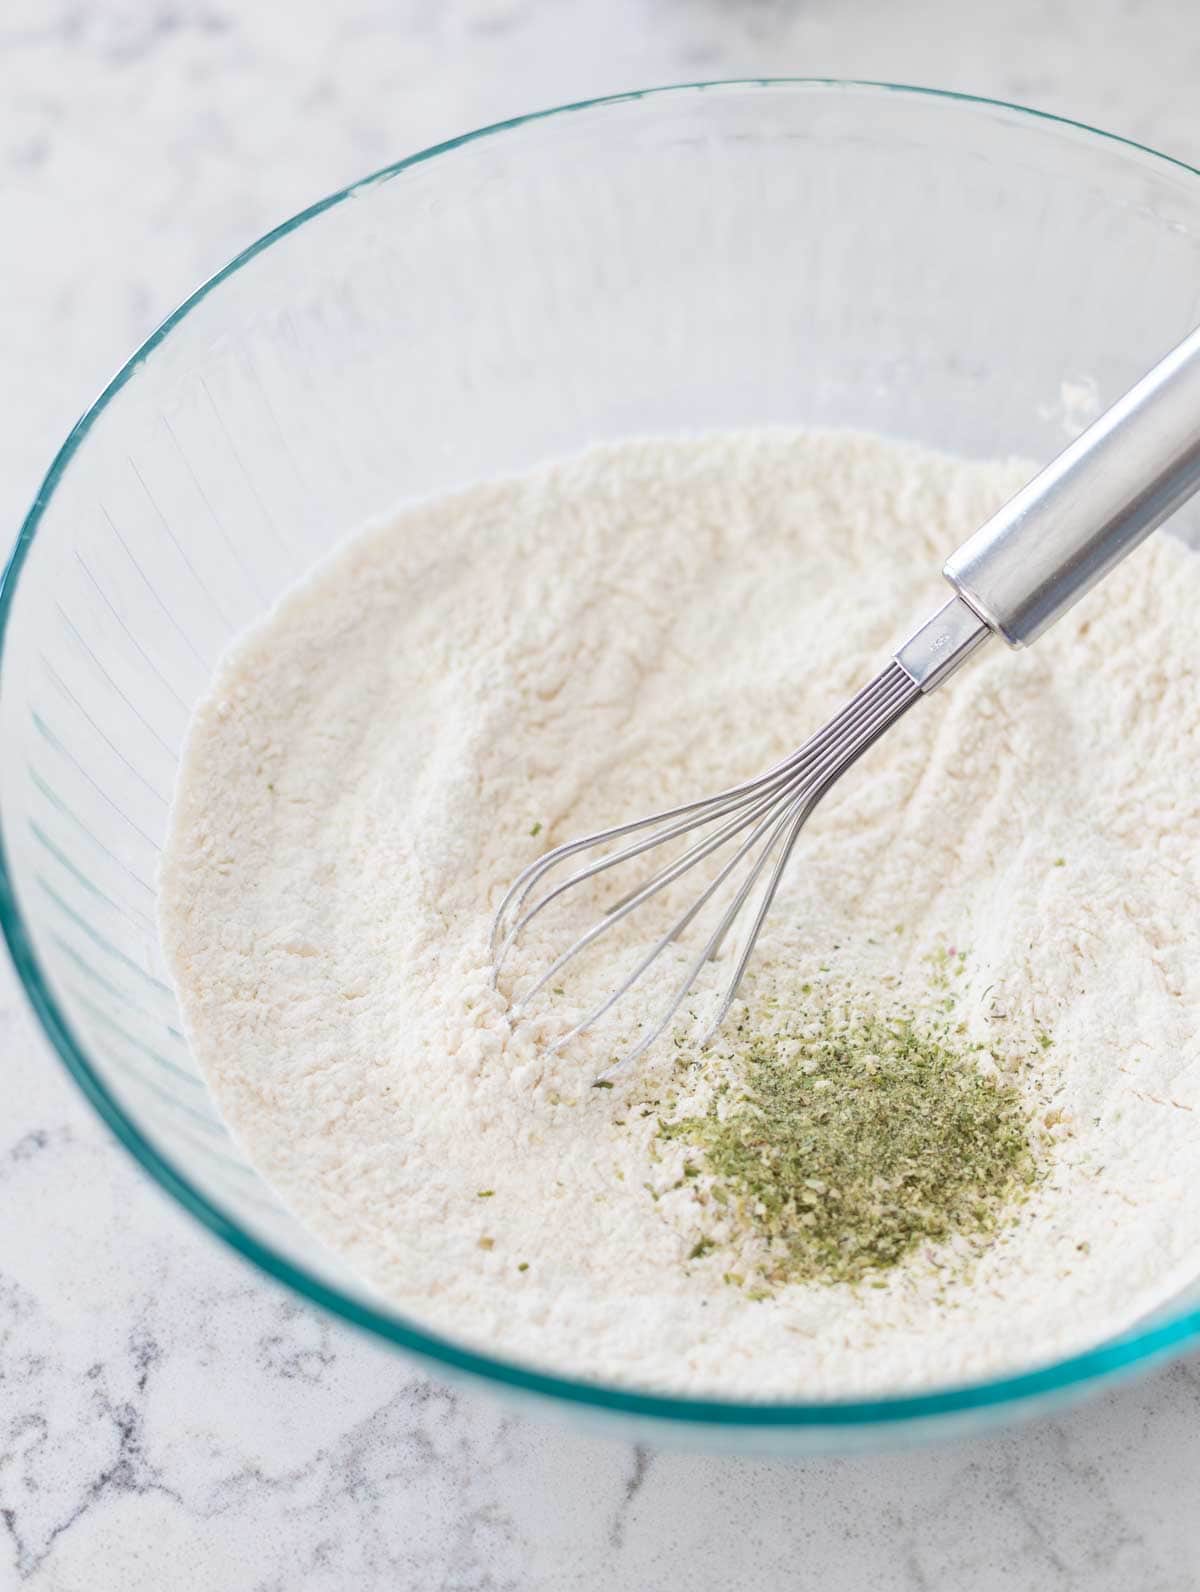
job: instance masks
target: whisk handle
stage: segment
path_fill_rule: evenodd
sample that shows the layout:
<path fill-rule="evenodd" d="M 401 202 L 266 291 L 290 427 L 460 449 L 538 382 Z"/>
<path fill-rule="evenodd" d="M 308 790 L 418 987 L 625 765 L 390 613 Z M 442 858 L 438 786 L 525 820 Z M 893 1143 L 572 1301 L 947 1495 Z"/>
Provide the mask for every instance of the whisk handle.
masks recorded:
<path fill-rule="evenodd" d="M 943 572 L 962 599 L 1014 648 L 1030 644 L 1200 488 L 1200 331 L 1198 327 L 983 525 L 946 562 Z"/>

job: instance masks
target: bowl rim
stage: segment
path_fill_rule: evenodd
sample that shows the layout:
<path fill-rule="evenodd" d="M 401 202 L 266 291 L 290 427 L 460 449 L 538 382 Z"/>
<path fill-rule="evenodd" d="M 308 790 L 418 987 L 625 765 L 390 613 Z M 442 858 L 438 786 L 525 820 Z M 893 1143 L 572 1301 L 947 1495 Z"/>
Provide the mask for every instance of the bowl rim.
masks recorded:
<path fill-rule="evenodd" d="M 859 1428 L 925 1421 L 1068 1394 L 1179 1351 L 1200 1336 L 1200 1308 L 1189 1308 L 1072 1356 L 1018 1373 L 892 1396 L 805 1402 L 740 1400 L 660 1393 L 579 1379 L 476 1351 L 339 1290 L 249 1233 L 192 1183 L 146 1136 L 109 1091 L 57 1003 L 33 945 L 10 869 L 0 809 L 0 927 L 27 998 L 56 1054 L 97 1113 L 151 1179 L 213 1235 L 254 1266 L 310 1303 L 423 1361 L 528 1394 L 604 1412 L 663 1422 L 735 1428 Z M 200 285 L 146 338 L 68 433 L 32 500 L 0 578 L 0 670 L 9 620 L 24 563 L 43 515 L 69 463 L 100 415 L 146 358 L 203 299 L 260 253 L 326 211 L 408 170 L 470 144 L 553 118 L 647 100 L 721 91 L 824 92 L 898 96 L 1002 111 L 1102 140 L 1197 177 L 1200 169 L 1142 144 L 1076 120 L 985 96 L 869 79 L 799 76 L 719 79 L 668 85 L 585 99 L 498 121 L 420 150 L 320 199 L 263 234 Z"/>

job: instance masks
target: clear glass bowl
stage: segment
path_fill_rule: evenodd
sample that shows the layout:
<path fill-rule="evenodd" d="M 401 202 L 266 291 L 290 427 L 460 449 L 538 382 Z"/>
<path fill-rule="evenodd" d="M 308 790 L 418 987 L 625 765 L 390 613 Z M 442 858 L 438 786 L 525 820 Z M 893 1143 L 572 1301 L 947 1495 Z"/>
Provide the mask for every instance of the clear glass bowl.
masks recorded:
<path fill-rule="evenodd" d="M 309 1300 L 435 1365 L 660 1439 L 795 1452 L 908 1440 L 1038 1408 L 1188 1345 L 1200 1334 L 1195 1298 L 1088 1353 L 1004 1379 L 867 1402 L 753 1405 L 655 1396 L 553 1376 L 464 1349 L 389 1311 L 297 1224 L 231 1141 L 185 1042 L 155 930 L 156 866 L 182 734 L 222 647 L 336 538 L 401 499 L 523 467 L 605 437 L 769 423 L 864 427 L 972 455 L 1047 457 L 1200 318 L 1200 179 L 1192 169 L 1098 132 L 1005 105 L 883 85 L 790 81 L 691 86 L 594 102 L 517 120 L 415 156 L 317 204 L 257 242 L 187 301 L 136 354 L 65 441 L 24 524 L 2 588 L 0 682 L 0 914 L 14 960 L 45 1030 L 80 1086 L 133 1155 L 201 1224 Z"/>

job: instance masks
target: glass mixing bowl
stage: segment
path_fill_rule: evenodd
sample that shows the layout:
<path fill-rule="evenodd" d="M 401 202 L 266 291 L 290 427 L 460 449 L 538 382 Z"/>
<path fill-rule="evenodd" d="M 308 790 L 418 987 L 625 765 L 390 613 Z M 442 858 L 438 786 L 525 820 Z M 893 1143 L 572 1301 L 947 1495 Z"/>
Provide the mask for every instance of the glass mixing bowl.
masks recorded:
<path fill-rule="evenodd" d="M 866 1402 L 749 1404 L 657 1396 L 555 1376 L 460 1347 L 393 1313 L 301 1228 L 231 1140 L 186 1043 L 155 930 L 156 868 L 184 725 L 224 645 L 340 536 L 399 500 L 524 467 L 606 437 L 776 423 L 867 428 L 971 455 L 1047 458 L 1200 318 L 1200 181 L 1193 169 L 1092 130 L 998 103 L 874 84 L 783 81 L 688 86 L 598 101 L 516 120 L 414 156 L 322 201 L 261 239 L 196 293 L 138 351 L 65 441 L 22 527 L 0 599 L 0 914 L 13 958 L 44 1028 L 82 1090 L 142 1166 L 201 1224 L 303 1297 L 433 1365 L 657 1439 L 796 1452 L 892 1442 L 1033 1410 L 1185 1347 L 1200 1335 L 1196 1298 L 1087 1353 L 1016 1376 Z"/>

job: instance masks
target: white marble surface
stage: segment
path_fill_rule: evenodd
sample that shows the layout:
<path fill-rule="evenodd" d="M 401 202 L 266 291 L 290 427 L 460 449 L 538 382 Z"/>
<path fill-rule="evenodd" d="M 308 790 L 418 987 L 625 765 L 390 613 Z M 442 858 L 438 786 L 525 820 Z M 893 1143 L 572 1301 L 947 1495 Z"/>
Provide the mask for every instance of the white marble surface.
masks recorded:
<path fill-rule="evenodd" d="M 990 1440 L 899 1457 L 784 1464 L 665 1455 L 571 1435 L 446 1388 L 294 1302 L 211 1242 L 142 1178 L 85 1107 L 24 1011 L 7 965 L 0 965 L 0 1058 L 6 1083 L 0 1137 L 0 1586 L 43 1592 L 168 1592 L 630 1588 L 998 1589 L 1181 1592 L 1200 1586 L 1200 1361 L 1182 1364 L 1059 1419 Z M 58 439 L 118 361 L 205 273 L 302 203 L 386 161 L 465 128 L 545 104 L 655 82 L 739 74 L 808 73 L 884 77 L 996 94 L 1084 118 L 1200 163 L 1200 14 L 1183 0 L 554 0 L 4 0 L 0 7 L 0 524 L 7 541 Z"/>

